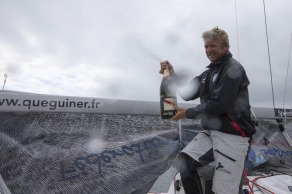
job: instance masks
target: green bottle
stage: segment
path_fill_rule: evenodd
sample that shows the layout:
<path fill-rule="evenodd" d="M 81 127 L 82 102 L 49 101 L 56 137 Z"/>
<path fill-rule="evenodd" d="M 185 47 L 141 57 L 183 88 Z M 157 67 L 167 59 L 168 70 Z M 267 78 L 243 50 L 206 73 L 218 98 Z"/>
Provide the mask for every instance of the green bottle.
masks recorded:
<path fill-rule="evenodd" d="M 177 100 L 176 93 L 173 87 L 173 81 L 171 78 L 168 67 L 167 69 L 164 70 L 163 77 L 160 87 L 160 99 L 161 117 L 163 119 L 170 119 L 175 115 L 177 111 L 176 111 L 175 107 L 177 104 Z"/>

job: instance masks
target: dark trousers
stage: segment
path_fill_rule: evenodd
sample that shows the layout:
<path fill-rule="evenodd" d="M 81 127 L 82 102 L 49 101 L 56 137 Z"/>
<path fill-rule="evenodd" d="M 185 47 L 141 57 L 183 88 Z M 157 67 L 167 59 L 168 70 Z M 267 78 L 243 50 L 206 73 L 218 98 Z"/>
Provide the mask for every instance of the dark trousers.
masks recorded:
<path fill-rule="evenodd" d="M 200 166 L 201 168 L 201 164 L 197 161 L 192 158 L 188 155 L 184 153 L 180 153 L 177 159 L 177 164 L 176 164 L 181 176 L 181 180 L 186 194 L 203 194 L 203 191 L 201 181 L 197 171 Z"/>

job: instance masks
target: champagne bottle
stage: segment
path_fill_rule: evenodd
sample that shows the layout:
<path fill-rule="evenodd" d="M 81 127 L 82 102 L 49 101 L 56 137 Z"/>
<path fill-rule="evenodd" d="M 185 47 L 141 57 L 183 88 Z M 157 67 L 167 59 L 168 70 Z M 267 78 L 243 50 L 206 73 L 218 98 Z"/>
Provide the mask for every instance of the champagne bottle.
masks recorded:
<path fill-rule="evenodd" d="M 172 85 L 172 81 L 168 68 L 167 68 L 164 70 L 163 77 L 160 87 L 160 99 L 161 117 L 163 119 L 170 119 L 175 115 L 177 111 L 176 111 L 174 106 L 177 105 L 177 100 L 176 93 Z"/>

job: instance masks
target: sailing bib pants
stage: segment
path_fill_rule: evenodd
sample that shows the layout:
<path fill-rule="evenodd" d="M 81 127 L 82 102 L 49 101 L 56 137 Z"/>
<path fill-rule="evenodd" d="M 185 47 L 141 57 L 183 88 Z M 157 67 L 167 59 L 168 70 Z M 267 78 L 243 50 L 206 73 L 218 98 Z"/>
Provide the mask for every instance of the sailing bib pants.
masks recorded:
<path fill-rule="evenodd" d="M 243 172 L 245 164 L 245 160 L 249 147 L 249 139 L 251 138 L 232 135 L 213 130 L 205 130 L 198 134 L 181 152 L 177 160 L 178 167 L 181 175 L 182 181 L 186 194 L 203 194 L 200 178 L 197 171 L 199 168 L 213 162 L 215 163 L 215 170 L 213 178 L 213 184 L 212 188 L 213 192 L 223 194 L 235 194 L 239 193 L 239 187 L 241 184 Z"/>

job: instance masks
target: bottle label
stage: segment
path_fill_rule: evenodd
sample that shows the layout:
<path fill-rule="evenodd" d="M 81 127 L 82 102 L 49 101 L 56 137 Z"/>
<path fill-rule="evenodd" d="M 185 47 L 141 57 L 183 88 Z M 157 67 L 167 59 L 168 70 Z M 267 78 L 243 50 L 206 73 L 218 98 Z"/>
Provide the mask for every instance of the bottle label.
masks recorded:
<path fill-rule="evenodd" d="M 176 112 L 172 111 L 168 111 L 170 112 L 163 112 L 162 115 L 164 117 L 170 117 L 170 118 L 174 116 L 175 116 Z"/>
<path fill-rule="evenodd" d="M 175 110 L 175 107 L 174 107 L 176 104 L 176 98 L 166 98 L 163 100 L 164 106 L 164 111 L 173 110 Z"/>

